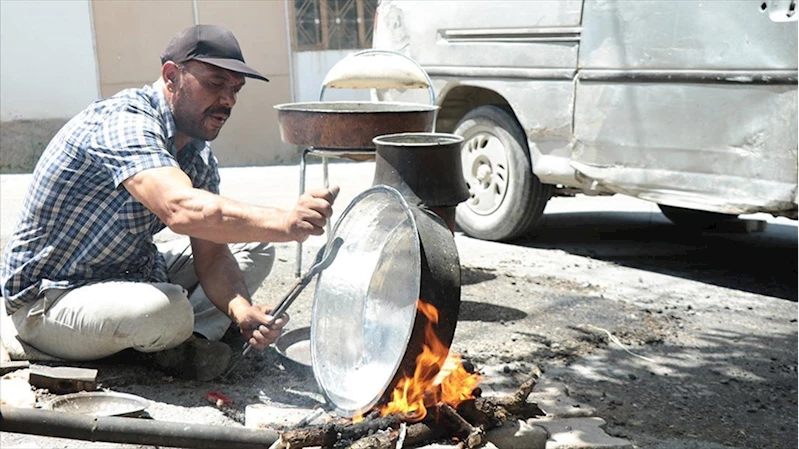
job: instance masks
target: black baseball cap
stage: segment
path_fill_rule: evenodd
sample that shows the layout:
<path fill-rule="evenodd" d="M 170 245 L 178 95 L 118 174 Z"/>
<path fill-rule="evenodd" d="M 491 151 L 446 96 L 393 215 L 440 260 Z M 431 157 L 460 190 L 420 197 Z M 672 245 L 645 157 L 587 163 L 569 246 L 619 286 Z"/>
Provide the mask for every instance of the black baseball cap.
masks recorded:
<path fill-rule="evenodd" d="M 162 64 L 168 61 L 180 63 L 192 60 L 196 60 L 239 73 L 247 77 L 259 79 L 265 81 L 270 81 L 257 71 L 245 64 L 244 58 L 241 49 L 237 40 L 231 31 L 220 26 L 212 25 L 196 25 L 182 31 L 171 40 L 161 57 Z"/>

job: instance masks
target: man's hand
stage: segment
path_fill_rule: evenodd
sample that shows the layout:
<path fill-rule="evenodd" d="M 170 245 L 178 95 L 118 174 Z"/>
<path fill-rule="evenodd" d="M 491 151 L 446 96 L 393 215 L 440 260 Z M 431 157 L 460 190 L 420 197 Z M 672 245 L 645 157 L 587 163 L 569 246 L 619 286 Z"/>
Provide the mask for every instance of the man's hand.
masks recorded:
<path fill-rule="evenodd" d="M 311 190 L 303 194 L 299 199 L 295 207 L 286 215 L 285 222 L 287 233 L 291 239 L 299 242 L 303 242 L 311 235 L 322 235 L 327 221 L 332 215 L 332 205 L 339 192 L 339 186 L 334 186 L 329 189 L 319 189 Z"/>
<path fill-rule="evenodd" d="M 276 319 L 269 314 L 271 310 L 266 305 L 255 304 L 241 311 L 235 319 L 239 326 L 242 333 L 247 339 L 252 346 L 260 350 L 265 348 L 276 341 L 281 334 L 283 328 L 289 319 L 287 313 Z"/>

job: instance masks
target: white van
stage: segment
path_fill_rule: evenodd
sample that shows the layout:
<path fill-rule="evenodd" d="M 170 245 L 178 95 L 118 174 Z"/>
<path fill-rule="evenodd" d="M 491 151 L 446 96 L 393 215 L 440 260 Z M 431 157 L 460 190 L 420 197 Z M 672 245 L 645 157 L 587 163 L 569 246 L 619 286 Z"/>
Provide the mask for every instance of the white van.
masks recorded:
<path fill-rule="evenodd" d="M 465 139 L 462 151 L 463 171 L 472 196 L 457 208 L 457 223 L 469 235 L 490 240 L 511 239 L 531 231 L 540 217 L 547 201 L 552 195 L 623 194 L 654 201 L 673 222 L 705 225 L 744 213 L 762 212 L 797 218 L 797 43 L 796 0 L 665 0 L 381 1 L 377 10 L 373 48 L 400 52 L 418 62 L 430 75 L 439 109 L 435 131 L 461 134 Z M 422 90 L 376 90 L 378 100 L 430 102 Z"/>

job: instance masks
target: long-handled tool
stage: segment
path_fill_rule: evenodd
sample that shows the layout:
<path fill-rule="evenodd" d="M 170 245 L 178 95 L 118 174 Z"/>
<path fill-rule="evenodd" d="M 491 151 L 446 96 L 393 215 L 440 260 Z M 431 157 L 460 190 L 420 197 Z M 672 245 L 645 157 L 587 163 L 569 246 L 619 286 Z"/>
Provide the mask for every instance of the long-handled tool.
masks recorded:
<path fill-rule="evenodd" d="M 324 245 L 318 252 L 314 263 L 303 276 L 298 279 L 291 289 L 276 306 L 270 313 L 276 319 L 286 312 L 288 308 L 315 276 L 325 269 L 333 262 L 339 249 L 343 243 L 342 237 L 336 237 L 330 242 Z M 248 340 L 245 345 L 240 358 L 223 374 L 226 376 L 232 372 L 243 358 L 248 354 L 252 347 Z"/>

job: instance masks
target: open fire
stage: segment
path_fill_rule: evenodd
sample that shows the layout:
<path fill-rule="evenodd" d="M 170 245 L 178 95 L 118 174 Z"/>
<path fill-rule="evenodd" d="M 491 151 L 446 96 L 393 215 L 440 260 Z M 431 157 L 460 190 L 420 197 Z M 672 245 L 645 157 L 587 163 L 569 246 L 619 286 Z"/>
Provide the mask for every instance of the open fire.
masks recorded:
<path fill-rule="evenodd" d="M 449 348 L 440 341 L 435 330 L 439 320 L 438 311 L 433 305 L 418 300 L 418 308 L 428 320 L 425 330 L 425 341 L 422 352 L 417 358 L 414 374 L 400 380 L 392 393 L 390 402 L 380 408 L 380 416 L 395 414 L 404 415 L 409 422 L 417 422 L 423 420 L 427 414 L 427 408 L 442 403 L 455 407 L 465 400 L 474 399 L 473 392 L 481 379 L 478 374 L 468 372 L 463 366 L 460 356 L 455 353 L 450 353 Z M 361 415 L 354 418 L 356 422 L 362 419 Z"/>
<path fill-rule="evenodd" d="M 438 337 L 436 327 L 439 322 L 438 310 L 433 306 L 420 300 L 417 306 L 427 320 L 422 351 L 417 357 L 413 375 L 400 379 L 392 393 L 390 402 L 377 409 L 365 411 L 367 416 L 357 415 L 350 420 L 332 421 L 320 426 L 298 428 L 284 431 L 275 447 L 283 449 L 296 449 L 316 446 L 325 448 L 344 447 L 351 449 L 396 449 L 404 446 L 411 447 L 427 442 L 447 440 L 457 441 L 460 448 L 477 448 L 486 440 L 486 432 L 509 421 L 516 422 L 545 414 L 537 405 L 526 400 L 542 373 L 536 366 L 531 372 L 531 376 L 513 395 L 501 397 L 480 397 L 478 385 L 482 377 L 465 369 L 459 355 L 450 352 Z M 428 408 L 433 415 L 428 417 Z"/>

